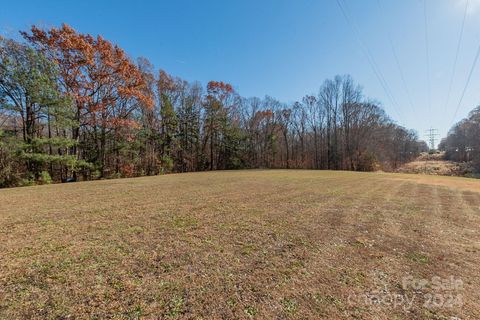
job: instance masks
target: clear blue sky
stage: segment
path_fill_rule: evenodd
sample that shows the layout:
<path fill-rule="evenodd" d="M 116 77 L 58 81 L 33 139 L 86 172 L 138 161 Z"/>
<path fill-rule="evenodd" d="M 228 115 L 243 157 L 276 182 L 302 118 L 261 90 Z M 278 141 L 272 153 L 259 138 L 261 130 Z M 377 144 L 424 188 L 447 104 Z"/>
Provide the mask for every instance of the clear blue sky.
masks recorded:
<path fill-rule="evenodd" d="M 363 86 L 366 95 L 381 101 L 387 112 L 401 124 L 417 130 L 421 137 L 430 125 L 438 129 L 443 137 L 450 126 L 477 49 L 480 43 L 480 0 L 469 0 L 469 7 L 449 104 L 445 106 L 466 0 L 426 0 L 426 6 L 430 72 L 427 77 L 427 68 L 424 5 L 423 0 L 345 0 L 347 12 L 358 27 L 362 40 L 370 52 L 399 106 L 392 104 L 372 69 L 356 36 L 347 23 L 335 0 L 297 0 L 177 1 L 36 1 L 18 0 L 2 2 L 0 14 L 0 35 L 18 38 L 18 30 L 26 30 L 33 24 L 44 27 L 59 26 L 63 21 L 83 33 L 100 34 L 123 48 L 134 58 L 141 56 L 147 57 L 156 67 L 189 80 L 198 80 L 204 83 L 210 80 L 230 81 L 242 96 L 273 96 L 285 102 L 296 101 L 306 94 L 316 93 L 323 80 L 338 74 L 349 74 Z M 455 120 L 461 119 L 480 102 L 480 64 L 475 70 Z M 406 93 L 389 39 L 393 42 L 410 94 Z"/>

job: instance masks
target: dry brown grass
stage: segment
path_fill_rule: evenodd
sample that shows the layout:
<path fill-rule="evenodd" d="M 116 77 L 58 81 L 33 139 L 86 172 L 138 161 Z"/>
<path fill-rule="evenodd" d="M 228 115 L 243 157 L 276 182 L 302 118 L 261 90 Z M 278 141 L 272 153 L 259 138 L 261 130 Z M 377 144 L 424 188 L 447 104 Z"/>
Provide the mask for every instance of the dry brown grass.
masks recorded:
<path fill-rule="evenodd" d="M 439 160 L 429 160 L 427 161 L 413 161 L 406 164 L 396 171 L 398 172 L 405 173 L 426 174 L 433 175 L 438 175 L 453 176 L 460 175 L 461 169 L 459 164 L 451 161 Z"/>
<path fill-rule="evenodd" d="M 290 319 L 406 319 L 449 319 L 454 316 L 464 319 L 480 319 L 480 182 L 468 179 L 414 175 L 315 171 L 277 170 L 198 173 L 0 190 L 0 318 L 101 319 L 169 318 L 190 319 Z M 417 279 L 446 278 L 452 276 L 463 281 L 463 290 L 452 292 L 463 296 L 463 305 L 430 307 L 423 304 L 426 293 L 438 293 L 431 285 L 418 290 L 402 287 L 402 279 L 409 275 Z M 374 292 L 381 287 L 383 294 L 392 293 L 416 298 L 410 309 L 383 304 L 372 305 L 351 298 Z"/>
<path fill-rule="evenodd" d="M 432 175 L 457 176 L 464 176 L 469 173 L 470 173 L 471 169 L 467 163 L 459 163 L 445 160 L 445 152 L 440 152 L 432 154 L 427 153 L 423 153 L 413 161 L 407 163 L 400 167 L 396 172 L 403 173 L 425 174 Z"/>

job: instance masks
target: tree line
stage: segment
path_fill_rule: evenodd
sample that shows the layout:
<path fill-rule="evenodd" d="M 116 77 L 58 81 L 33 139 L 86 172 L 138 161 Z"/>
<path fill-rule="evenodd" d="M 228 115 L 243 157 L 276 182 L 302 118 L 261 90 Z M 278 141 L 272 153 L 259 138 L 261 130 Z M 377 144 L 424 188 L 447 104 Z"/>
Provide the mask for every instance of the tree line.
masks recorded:
<path fill-rule="evenodd" d="M 439 145 L 439 149 L 445 151 L 445 155 L 448 160 L 459 162 L 471 163 L 473 171 L 480 174 L 480 106 L 472 110 L 468 116 L 468 117 L 455 124 L 450 130 L 446 138 L 443 139 Z"/>
<path fill-rule="evenodd" d="M 295 168 L 369 171 L 378 169 L 391 170 L 417 156 L 425 147 L 414 131 L 403 128 L 390 119 L 376 101 L 366 98 L 361 89 L 349 76 L 339 76 L 325 81 L 316 95 L 307 95 L 300 101 L 287 104 L 270 97 L 260 98 L 245 98 L 239 95 L 231 84 L 220 81 L 211 81 L 204 87 L 198 82 L 188 82 L 162 70 L 157 71 L 146 58 L 132 60 L 121 48 L 102 38 L 80 33 L 65 24 L 58 28 L 44 30 L 33 26 L 30 31 L 21 33 L 25 41 L 0 38 L 0 187 L 60 181 L 139 176 L 175 172 L 251 168 Z"/>

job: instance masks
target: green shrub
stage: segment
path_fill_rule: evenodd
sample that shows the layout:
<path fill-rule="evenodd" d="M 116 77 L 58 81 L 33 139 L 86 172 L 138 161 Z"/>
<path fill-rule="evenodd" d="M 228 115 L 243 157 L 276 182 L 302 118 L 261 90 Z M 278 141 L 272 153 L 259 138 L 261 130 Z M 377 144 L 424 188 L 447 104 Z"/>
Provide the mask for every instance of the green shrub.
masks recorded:
<path fill-rule="evenodd" d="M 174 162 L 172 158 L 168 156 L 163 156 L 161 160 L 162 172 L 164 173 L 168 173 L 172 171 L 174 166 Z"/>
<path fill-rule="evenodd" d="M 8 155 L 4 153 L 0 150 L 0 188 L 6 187 L 10 187 L 14 186 L 18 184 L 18 176 L 17 176 L 12 164 L 11 159 Z"/>
<path fill-rule="evenodd" d="M 47 171 L 43 171 L 40 173 L 39 182 L 41 184 L 50 184 L 52 183 L 52 179 L 50 175 Z"/>
<path fill-rule="evenodd" d="M 23 187 L 28 186 L 32 186 L 36 185 L 36 183 L 34 179 L 30 179 L 28 178 L 26 179 L 20 179 L 18 185 L 19 186 Z"/>

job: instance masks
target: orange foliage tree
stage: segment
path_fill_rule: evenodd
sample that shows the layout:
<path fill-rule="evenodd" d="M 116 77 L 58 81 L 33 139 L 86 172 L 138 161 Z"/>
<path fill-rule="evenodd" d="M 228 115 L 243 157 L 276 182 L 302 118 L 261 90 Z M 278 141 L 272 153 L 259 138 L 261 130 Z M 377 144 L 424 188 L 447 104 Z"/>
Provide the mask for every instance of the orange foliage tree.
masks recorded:
<path fill-rule="evenodd" d="M 23 36 L 34 46 L 58 65 L 60 77 L 59 81 L 65 94 L 73 100 L 76 113 L 75 124 L 72 129 L 72 138 L 79 142 L 84 141 L 86 132 L 95 140 L 95 148 L 88 150 L 79 150 L 75 144 L 70 151 L 78 157 L 85 157 L 99 165 L 100 173 L 103 177 L 107 160 L 107 135 L 113 134 L 118 137 L 120 133 L 130 133 L 131 129 L 135 129 L 139 126 L 132 115 L 141 105 L 153 107 L 153 97 L 147 94 L 145 89 L 146 83 L 143 74 L 134 63 L 130 60 L 122 49 L 99 36 L 95 37 L 88 34 L 80 34 L 64 23 L 60 28 L 53 28 L 46 31 L 33 26 L 30 33 L 22 32 Z M 116 156 L 116 168 L 121 167 Z M 116 146 L 111 146 L 112 150 L 118 151 Z"/>

